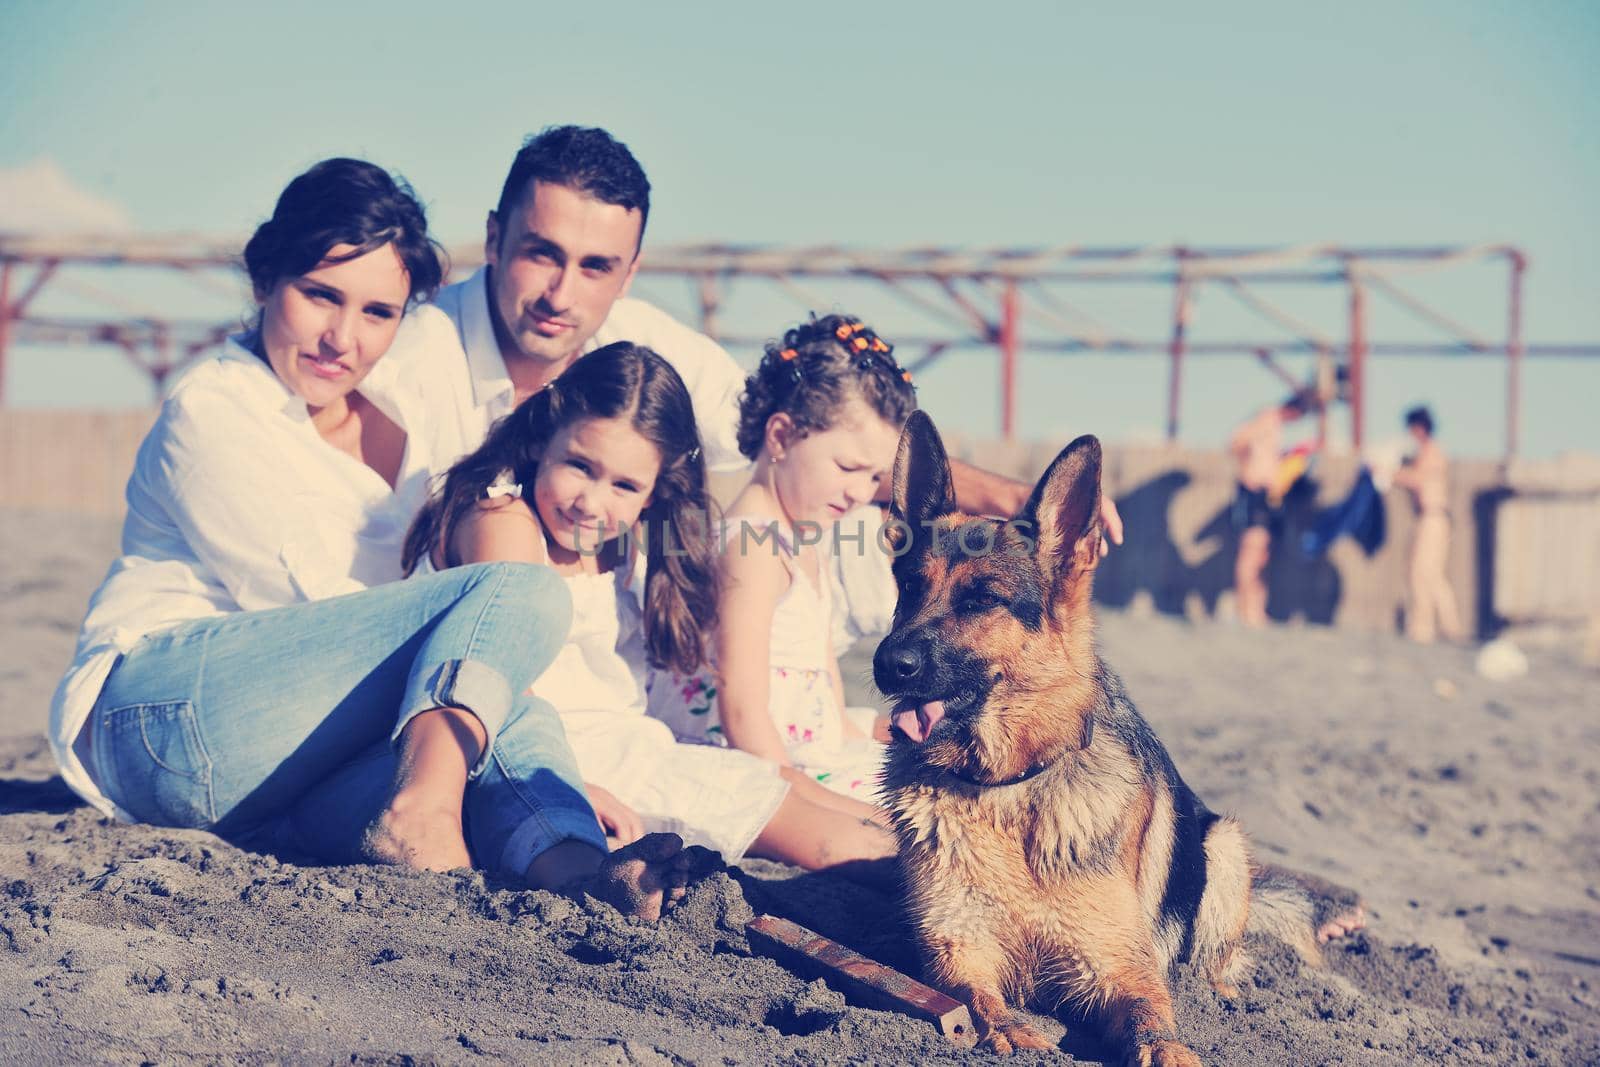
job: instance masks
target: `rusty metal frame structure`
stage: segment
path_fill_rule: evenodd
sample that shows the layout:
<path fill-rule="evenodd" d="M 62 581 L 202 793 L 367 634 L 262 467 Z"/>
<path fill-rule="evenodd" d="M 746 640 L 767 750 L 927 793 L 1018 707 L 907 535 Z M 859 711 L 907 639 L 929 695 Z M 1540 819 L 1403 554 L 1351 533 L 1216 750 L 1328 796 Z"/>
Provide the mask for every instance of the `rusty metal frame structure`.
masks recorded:
<path fill-rule="evenodd" d="M 719 328 L 734 282 L 764 281 L 808 309 L 834 304 L 807 288 L 818 280 L 869 282 L 934 325 L 924 334 L 895 333 L 898 348 L 922 354 L 905 362 L 916 372 L 955 350 L 992 347 L 998 354 L 1001 431 L 1007 439 L 1015 435 L 1020 352 L 1165 355 L 1168 366 L 1166 433 L 1176 441 L 1187 364 L 1193 356 L 1250 354 L 1292 387 L 1302 385 L 1278 362 L 1280 356 L 1313 354 L 1323 368 L 1341 367 L 1354 444 L 1363 441 L 1368 360 L 1383 356 L 1494 356 L 1506 359 L 1506 457 L 1513 457 L 1519 446 L 1522 363 L 1532 356 L 1600 357 L 1600 344 L 1527 344 L 1523 334 L 1522 309 L 1527 257 L 1513 245 L 1495 244 L 1458 247 L 1345 247 L 1318 244 L 1289 247 L 1059 247 L 1015 249 L 916 248 L 878 251 L 837 247 L 763 247 L 720 245 L 653 246 L 646 254 L 640 275 L 688 281 L 702 331 L 729 346 L 759 346 L 765 339 Z M 174 272 L 215 292 L 237 273 L 239 241 L 177 236 L 92 238 L 0 234 L 0 405 L 3 401 L 7 344 L 111 344 L 120 348 L 160 387 L 168 373 L 221 342 L 238 323 L 169 319 L 126 312 L 109 318 L 32 315 L 30 305 L 63 269 L 75 267 L 136 267 Z M 1398 277 L 1482 261 L 1499 261 L 1506 269 L 1505 329 L 1500 338 L 1485 337 L 1401 287 Z M 1116 334 L 1059 292 L 1066 285 L 1169 286 L 1174 294 L 1169 327 L 1164 336 L 1142 338 Z M 1193 338 L 1194 306 L 1201 289 L 1222 289 L 1277 333 L 1276 337 L 1199 341 Z M 1261 289 L 1281 285 L 1344 286 L 1347 310 L 1344 337 L 1329 336 L 1268 299 Z M 1377 293 L 1444 336 L 1434 341 L 1388 341 L 1371 337 L 1369 295 Z M 481 264 L 481 246 L 449 249 L 457 274 Z"/>

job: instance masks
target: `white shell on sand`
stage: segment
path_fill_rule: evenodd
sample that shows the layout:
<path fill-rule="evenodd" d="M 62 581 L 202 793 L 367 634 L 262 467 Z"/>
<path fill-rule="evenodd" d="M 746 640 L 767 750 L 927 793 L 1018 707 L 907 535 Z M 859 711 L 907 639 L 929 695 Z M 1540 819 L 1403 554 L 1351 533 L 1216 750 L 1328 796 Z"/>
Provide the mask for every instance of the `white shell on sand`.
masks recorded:
<path fill-rule="evenodd" d="M 1506 681 L 1525 676 L 1529 670 L 1529 662 L 1522 650 L 1508 638 L 1498 638 L 1483 645 L 1475 658 L 1475 669 L 1480 676 L 1495 681 Z"/>

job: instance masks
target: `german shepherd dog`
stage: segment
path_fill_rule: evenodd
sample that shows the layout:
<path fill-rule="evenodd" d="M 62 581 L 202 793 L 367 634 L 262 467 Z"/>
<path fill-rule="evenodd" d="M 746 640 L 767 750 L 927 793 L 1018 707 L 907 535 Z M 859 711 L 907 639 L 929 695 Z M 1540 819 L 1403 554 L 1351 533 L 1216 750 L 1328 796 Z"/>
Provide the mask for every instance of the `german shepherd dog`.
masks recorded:
<path fill-rule="evenodd" d="M 1337 888 L 1253 863 L 1242 826 L 1209 810 L 1182 781 L 1168 754 L 1096 651 L 1091 610 L 1091 580 L 1099 558 L 1101 447 L 1092 435 L 1073 440 L 1052 463 L 1019 516 L 1006 523 L 957 512 L 948 459 L 931 419 L 916 411 L 902 433 L 894 470 L 889 533 L 899 594 L 893 628 L 874 653 L 874 681 L 894 701 L 893 736 L 885 763 L 883 794 L 897 837 L 912 921 L 930 979 L 970 1005 L 983 1045 L 997 1052 L 1053 1047 L 1036 1028 L 1012 1016 L 1007 1001 L 1072 1007 L 1100 1021 L 1129 1064 L 1187 1067 L 1199 1059 L 1177 1036 L 1168 978 L 1176 962 L 1193 961 L 1221 994 L 1232 997 L 1250 964 L 1240 944 L 1247 927 L 1276 935 L 1311 963 L 1319 960 L 1315 890 Z"/>

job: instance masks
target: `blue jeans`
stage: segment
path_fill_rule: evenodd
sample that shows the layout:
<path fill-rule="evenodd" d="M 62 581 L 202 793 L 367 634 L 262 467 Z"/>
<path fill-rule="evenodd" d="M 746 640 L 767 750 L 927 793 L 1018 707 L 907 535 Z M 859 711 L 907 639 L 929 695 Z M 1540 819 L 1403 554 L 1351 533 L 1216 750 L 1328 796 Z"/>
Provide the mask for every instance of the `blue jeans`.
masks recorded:
<path fill-rule="evenodd" d="M 333 863 L 357 860 L 362 833 L 387 802 L 398 762 L 395 741 L 411 717 L 440 705 L 467 709 L 482 722 L 490 743 L 470 774 L 463 805 L 468 843 L 480 867 L 520 877 L 533 857 L 562 840 L 579 840 L 605 851 L 605 842 L 554 709 L 525 691 L 557 655 L 570 625 L 571 599 L 561 579 L 543 566 L 497 562 L 463 567 L 322 601 L 194 620 L 143 639 L 114 666 L 90 718 L 90 767 L 100 788 L 122 809 L 145 823 L 207 829 L 243 843 L 294 848 Z"/>

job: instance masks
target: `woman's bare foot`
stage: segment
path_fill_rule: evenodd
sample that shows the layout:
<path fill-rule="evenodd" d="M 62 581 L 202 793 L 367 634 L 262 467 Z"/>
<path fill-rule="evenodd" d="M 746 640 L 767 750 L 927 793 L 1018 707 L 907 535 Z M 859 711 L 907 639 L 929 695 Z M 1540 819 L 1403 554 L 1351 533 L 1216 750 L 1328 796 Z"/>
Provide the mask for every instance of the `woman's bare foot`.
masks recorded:
<path fill-rule="evenodd" d="M 470 711 L 444 706 L 415 715 L 402 730 L 398 763 L 389 803 L 362 834 L 361 851 L 369 860 L 419 869 L 441 871 L 470 867 L 473 863 L 463 834 L 462 803 L 470 767 L 477 761 L 488 741 L 482 725 Z"/>
<path fill-rule="evenodd" d="M 396 798 L 364 832 L 362 842 L 362 855 L 375 862 L 422 870 L 443 871 L 472 867 L 471 857 L 465 841 L 460 810 L 429 808 L 419 809 L 407 803 L 404 798 Z"/>

